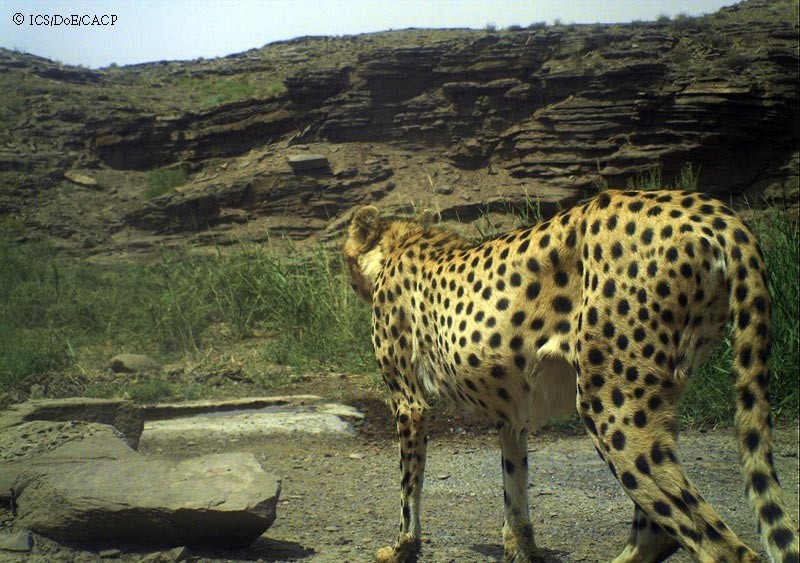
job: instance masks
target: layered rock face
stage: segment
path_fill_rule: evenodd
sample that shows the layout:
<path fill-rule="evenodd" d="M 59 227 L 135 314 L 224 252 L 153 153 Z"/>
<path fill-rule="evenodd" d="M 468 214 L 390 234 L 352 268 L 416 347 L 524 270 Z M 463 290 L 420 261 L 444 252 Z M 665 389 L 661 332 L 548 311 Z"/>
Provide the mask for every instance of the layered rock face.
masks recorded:
<path fill-rule="evenodd" d="M 658 164 L 667 185 L 689 166 L 699 177 L 700 188 L 722 197 L 767 195 L 796 204 L 798 189 L 798 30 L 795 1 L 750 0 L 702 18 L 619 25 L 537 25 L 500 31 L 415 30 L 339 38 L 302 38 L 219 60 L 146 65 L 98 71 L 59 68 L 46 61 L 7 52 L 0 55 L 0 71 L 20 77 L 26 105 L 0 153 L 0 175 L 11 188 L 0 200 L 0 212 L 19 217 L 25 233 L 45 231 L 89 252 L 146 249 L 154 243 L 218 244 L 234 239 L 263 240 L 278 232 L 295 239 L 334 238 L 354 206 L 372 202 L 397 212 L 428 205 L 448 220 L 473 221 L 494 230 L 522 207 L 548 214 L 604 186 L 623 187 L 638 174 Z M 278 85 L 217 102 L 180 96 L 180 88 L 236 82 Z M 148 170 L 178 166 L 187 173 L 182 187 L 146 202 L 141 195 Z M 84 94 L 83 103 L 52 103 L 57 88 Z M 67 172 L 98 182 L 94 185 L 65 180 Z M 306 169 L 291 165 L 311 156 L 320 164 Z"/>

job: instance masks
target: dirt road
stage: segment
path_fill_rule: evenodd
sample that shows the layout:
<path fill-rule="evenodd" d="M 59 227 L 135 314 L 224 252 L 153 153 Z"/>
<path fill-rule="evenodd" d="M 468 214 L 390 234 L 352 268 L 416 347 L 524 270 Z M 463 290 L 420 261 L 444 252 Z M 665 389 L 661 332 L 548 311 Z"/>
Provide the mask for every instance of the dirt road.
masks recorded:
<path fill-rule="evenodd" d="M 237 444 L 237 448 L 255 450 L 268 468 L 284 479 L 277 521 L 262 540 L 247 550 L 238 552 L 192 551 L 206 562 L 257 560 L 266 561 L 369 562 L 377 549 L 395 540 L 399 518 L 399 489 L 396 445 L 388 434 L 388 418 L 368 417 L 356 438 L 332 438 L 272 439 L 262 443 Z M 548 562 L 584 562 L 609 561 L 621 550 L 627 535 L 633 506 L 594 451 L 589 439 L 576 431 L 538 434 L 530 440 L 531 481 L 529 488 L 537 543 L 548 550 Z M 493 430 L 449 429 L 442 426 L 432 435 L 423 502 L 423 562 L 469 562 L 496 561 L 501 558 L 502 494 L 499 451 Z M 754 520 L 745 499 L 735 442 L 731 430 L 685 433 L 681 440 L 681 454 L 691 477 L 732 528 L 750 545 L 758 547 Z M 789 506 L 797 518 L 798 496 L 798 430 L 796 425 L 777 428 L 776 463 L 786 491 Z M 195 454 L 226 448 L 221 444 L 205 444 L 203 450 L 172 451 L 169 455 Z M 669 561 L 683 562 L 692 560 L 681 551 Z"/>

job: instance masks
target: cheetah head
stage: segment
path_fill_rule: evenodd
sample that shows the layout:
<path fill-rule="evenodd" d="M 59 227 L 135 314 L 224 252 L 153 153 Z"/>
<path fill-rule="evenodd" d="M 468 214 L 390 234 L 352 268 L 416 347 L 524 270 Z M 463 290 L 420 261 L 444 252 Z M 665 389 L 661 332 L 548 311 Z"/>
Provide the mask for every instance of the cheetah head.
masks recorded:
<path fill-rule="evenodd" d="M 387 220 L 382 218 L 377 208 L 373 206 L 363 206 L 356 211 L 350 224 L 343 250 L 345 264 L 350 278 L 351 286 L 364 302 L 371 303 L 375 281 L 383 267 L 386 252 L 392 250 L 393 244 L 412 233 L 431 227 L 435 221 L 436 215 L 433 211 L 423 210 L 414 220 Z"/>
<path fill-rule="evenodd" d="M 343 250 L 345 264 L 350 278 L 351 285 L 360 298 L 366 302 L 371 303 L 375 280 L 383 264 L 383 254 L 380 243 L 385 225 L 377 208 L 373 206 L 365 206 L 358 209 L 355 213 L 348 229 L 347 237 Z"/>

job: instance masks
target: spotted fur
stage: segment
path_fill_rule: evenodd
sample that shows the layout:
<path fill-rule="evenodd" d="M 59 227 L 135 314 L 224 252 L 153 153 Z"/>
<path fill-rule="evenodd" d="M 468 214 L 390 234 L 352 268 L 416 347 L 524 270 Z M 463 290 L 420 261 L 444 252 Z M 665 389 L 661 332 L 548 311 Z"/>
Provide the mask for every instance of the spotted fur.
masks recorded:
<path fill-rule="evenodd" d="M 414 561 L 420 545 L 420 506 L 427 445 L 427 396 L 438 395 L 498 423 L 502 455 L 505 510 L 503 537 L 506 561 L 534 561 L 538 557 L 527 500 L 527 433 L 545 418 L 570 409 L 575 403 L 598 452 L 636 506 L 629 541 L 615 561 L 619 563 L 661 561 L 681 546 L 702 562 L 759 561 L 759 557 L 730 530 L 687 477 L 677 457 L 678 401 L 691 375 L 720 340 L 728 321 L 732 324 L 737 433 L 748 496 L 772 561 L 798 562 L 797 530 L 784 504 L 774 465 L 769 404 L 770 306 L 763 258 L 755 237 L 733 210 L 705 195 L 687 192 L 607 192 L 548 221 L 475 245 L 452 232 L 416 222 L 383 220 L 375 207 L 359 208 L 350 226 L 343 254 L 355 291 L 373 307 L 373 343 L 380 369 L 390 392 L 400 443 L 402 521 L 399 543 L 378 552 L 379 561 Z"/>

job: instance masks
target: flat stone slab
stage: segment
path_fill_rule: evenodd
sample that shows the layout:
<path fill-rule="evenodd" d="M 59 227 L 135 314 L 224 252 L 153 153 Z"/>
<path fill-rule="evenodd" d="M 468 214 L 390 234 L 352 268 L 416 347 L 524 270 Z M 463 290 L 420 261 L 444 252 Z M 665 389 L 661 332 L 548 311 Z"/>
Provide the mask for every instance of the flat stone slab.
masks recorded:
<path fill-rule="evenodd" d="M 67 398 L 65 399 L 50 399 L 34 400 L 23 403 L 11 405 L 7 410 L 0 412 L 0 446 L 3 445 L 3 431 L 29 421 L 84 421 L 111 425 L 118 430 L 133 449 L 137 449 L 144 422 L 142 411 L 128 400 L 115 399 Z"/>
<path fill-rule="evenodd" d="M 296 406 L 301 407 L 307 405 L 322 402 L 322 397 L 315 395 L 287 395 L 285 396 L 248 397 L 220 400 L 200 400 L 171 403 L 162 403 L 151 405 L 144 405 L 140 407 L 144 419 L 148 421 L 183 417 L 201 414 L 245 410 L 281 406 Z"/>
<path fill-rule="evenodd" d="M 269 406 L 262 408 L 214 412 L 179 418 L 147 421 L 142 436 L 142 448 L 149 450 L 165 447 L 177 441 L 181 442 L 226 441 L 232 438 L 245 439 L 260 438 L 271 435 L 314 434 L 329 434 L 349 437 L 356 434 L 349 420 L 363 419 L 363 414 L 349 406 L 335 403 L 319 403 L 304 406 L 288 405 Z"/>
<path fill-rule="evenodd" d="M 252 453 L 223 453 L 188 459 L 166 459 L 144 456 L 132 450 L 108 427 L 90 424 L 85 439 L 69 441 L 45 454 L 15 463 L 18 474 L 12 485 L 17 504 L 17 516 L 14 524 L 61 542 L 108 541 L 136 541 L 154 545 L 177 546 L 192 544 L 211 544 L 237 547 L 249 545 L 269 528 L 275 519 L 281 481 L 265 471 Z"/>
<path fill-rule="evenodd" d="M 328 158 L 323 155 L 315 154 L 308 154 L 306 155 L 296 155 L 287 157 L 287 162 L 294 171 L 302 171 L 329 168 L 329 163 Z"/>

